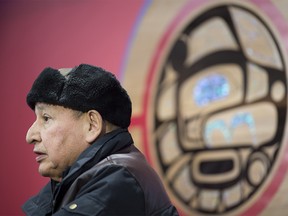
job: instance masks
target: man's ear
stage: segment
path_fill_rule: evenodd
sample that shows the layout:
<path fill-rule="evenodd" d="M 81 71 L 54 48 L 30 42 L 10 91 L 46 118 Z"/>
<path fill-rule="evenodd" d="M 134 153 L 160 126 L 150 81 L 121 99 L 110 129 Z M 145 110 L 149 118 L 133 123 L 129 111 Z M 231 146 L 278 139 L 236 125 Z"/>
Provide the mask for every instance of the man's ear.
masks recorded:
<path fill-rule="evenodd" d="M 99 112 L 98 112 L 95 110 L 91 110 L 87 112 L 87 114 L 89 126 L 88 130 L 86 134 L 86 140 L 88 143 L 92 143 L 101 133 L 103 129 L 103 121 L 102 117 Z"/>

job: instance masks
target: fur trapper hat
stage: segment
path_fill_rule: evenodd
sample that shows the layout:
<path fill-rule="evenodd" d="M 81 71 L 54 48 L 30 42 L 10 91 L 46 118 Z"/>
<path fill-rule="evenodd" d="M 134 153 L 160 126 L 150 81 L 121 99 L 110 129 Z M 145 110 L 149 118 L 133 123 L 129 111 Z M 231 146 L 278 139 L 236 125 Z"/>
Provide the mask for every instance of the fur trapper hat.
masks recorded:
<path fill-rule="evenodd" d="M 126 91 L 113 74 L 99 67 L 85 64 L 82 64 L 70 70 L 69 70 L 67 74 L 63 74 L 59 68 L 59 70 L 48 67 L 44 69 L 35 81 L 26 99 L 28 105 L 34 110 L 36 102 L 42 102 L 54 105 L 58 105 L 75 110 L 86 112 L 90 110 L 95 110 L 99 112 L 103 119 L 122 128 L 126 128 L 130 125 L 131 113 L 131 101 Z"/>

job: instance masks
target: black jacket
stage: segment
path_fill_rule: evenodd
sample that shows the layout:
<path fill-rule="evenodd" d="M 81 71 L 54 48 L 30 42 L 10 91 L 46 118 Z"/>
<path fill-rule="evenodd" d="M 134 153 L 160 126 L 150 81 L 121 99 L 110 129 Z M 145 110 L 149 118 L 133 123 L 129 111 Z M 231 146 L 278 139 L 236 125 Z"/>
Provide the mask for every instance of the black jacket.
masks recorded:
<path fill-rule="evenodd" d="M 159 178 L 155 172 L 146 161 L 144 157 L 133 144 L 133 140 L 127 130 L 119 129 L 101 137 L 80 155 L 80 156 L 70 169 L 65 172 L 61 183 L 57 183 L 52 181 L 43 188 L 38 195 L 28 200 L 22 207 L 26 215 L 35 216 L 53 215 L 57 216 L 72 215 L 88 215 L 86 216 L 101 215 L 131 215 L 135 216 L 140 215 L 178 215 L 177 211 L 170 201 Z"/>

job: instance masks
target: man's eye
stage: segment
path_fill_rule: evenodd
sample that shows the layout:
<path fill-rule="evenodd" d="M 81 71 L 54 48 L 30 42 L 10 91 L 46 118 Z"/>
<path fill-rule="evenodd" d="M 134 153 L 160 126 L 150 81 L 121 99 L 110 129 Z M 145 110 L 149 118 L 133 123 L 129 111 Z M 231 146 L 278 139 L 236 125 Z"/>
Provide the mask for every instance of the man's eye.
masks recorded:
<path fill-rule="evenodd" d="M 51 118 L 49 116 L 45 115 L 44 114 L 43 119 L 45 122 L 49 120 Z"/>

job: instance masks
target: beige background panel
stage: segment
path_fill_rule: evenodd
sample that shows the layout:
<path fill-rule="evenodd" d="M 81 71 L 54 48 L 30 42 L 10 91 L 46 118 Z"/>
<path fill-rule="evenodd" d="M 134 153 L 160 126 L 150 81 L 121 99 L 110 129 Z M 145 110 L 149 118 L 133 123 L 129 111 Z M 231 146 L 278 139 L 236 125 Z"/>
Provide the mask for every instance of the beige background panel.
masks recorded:
<path fill-rule="evenodd" d="M 190 199 L 197 193 L 197 187 L 190 182 L 190 167 L 191 154 L 185 153 L 177 144 L 175 124 L 171 123 L 158 128 L 154 131 L 155 127 L 152 116 L 157 112 L 161 121 L 174 119 L 176 113 L 175 102 L 170 96 L 176 93 L 175 86 L 169 84 L 177 81 L 177 74 L 171 69 L 173 76 L 160 83 L 166 88 L 158 97 L 154 96 L 158 87 L 160 74 L 159 70 L 166 58 L 174 40 L 179 36 L 185 25 L 204 11 L 222 3 L 231 3 L 240 4 L 260 15 L 281 45 L 280 49 L 286 62 L 286 56 L 288 39 L 279 34 L 275 25 L 279 16 L 268 15 L 264 10 L 269 10 L 270 1 L 266 0 L 260 1 L 253 0 L 242 1 L 232 0 L 228 1 L 214 0 L 208 1 L 192 0 L 200 6 L 192 9 L 186 20 L 179 24 L 169 36 L 168 43 L 161 52 L 161 57 L 157 60 L 155 69 L 156 73 L 151 77 L 151 82 L 147 83 L 148 75 L 155 53 L 164 34 L 179 12 L 188 1 L 180 0 L 156 0 L 151 3 L 140 23 L 129 54 L 127 63 L 124 73 L 124 85 L 130 93 L 134 108 L 133 117 L 147 115 L 143 127 L 131 126 L 131 131 L 137 143 L 141 143 L 142 149 L 148 148 L 148 158 L 158 173 L 163 177 L 163 172 L 159 164 L 159 155 L 163 156 L 163 162 L 168 166 L 181 157 L 166 173 L 166 178 L 162 179 L 172 200 L 184 215 L 212 215 L 210 214 L 202 214 L 196 211 L 191 211 L 191 207 L 201 207 L 212 210 L 214 209 L 225 210 L 225 205 L 232 206 L 237 203 L 245 196 L 249 195 L 253 189 L 246 181 L 225 189 L 226 201 L 217 206 L 220 194 L 218 191 L 205 189 L 200 194 L 200 199 Z M 224 216 L 241 215 L 245 212 L 251 214 L 249 210 L 255 206 L 263 211 L 258 211 L 258 215 L 266 216 L 270 215 L 277 216 L 286 215 L 285 209 L 288 205 L 288 183 L 287 166 L 288 162 L 287 145 L 287 125 L 285 125 L 285 136 L 282 143 L 281 150 L 267 178 L 262 186 L 263 190 L 258 190 L 249 201 L 245 203 L 238 209 L 218 215 Z M 246 53 L 247 58 L 251 60 L 257 60 L 254 66 L 250 61 L 248 72 L 246 103 L 252 103 L 272 93 L 272 103 L 280 101 L 288 95 L 284 95 L 287 80 L 275 83 L 269 91 L 267 83 L 269 78 L 261 68 L 257 68 L 256 64 L 265 62 L 266 57 L 256 56 Z M 255 43 L 249 44 L 249 36 L 242 35 L 245 39 L 246 48 L 251 48 L 263 53 L 268 56 L 272 54 L 277 59 L 276 66 L 271 63 L 265 64 L 282 70 L 279 56 L 275 51 L 276 47 L 260 49 L 264 39 Z M 194 47 L 200 52 L 185 61 L 189 66 L 212 50 L 201 50 L 201 46 L 205 46 L 205 39 L 201 43 L 197 43 L 200 38 L 208 32 L 204 30 L 194 37 L 198 40 L 189 41 L 190 53 Z M 266 164 L 255 162 L 249 172 L 258 172 L 258 176 L 251 174 L 251 181 L 258 182 L 265 174 Z M 275 0 L 271 3 L 277 7 L 288 22 L 288 2 L 284 0 Z M 261 113 L 256 110 L 257 118 L 263 117 L 261 124 L 268 124 L 267 128 L 263 127 L 260 133 L 265 133 L 270 121 L 264 119 L 268 114 L 266 109 Z M 196 139 L 202 136 L 200 124 L 194 123 L 189 130 L 196 130 L 192 137 Z M 264 151 L 269 159 L 273 158 L 276 148 L 273 144 L 272 148 L 266 147 Z M 174 188 L 182 199 L 188 201 L 188 207 L 183 204 L 168 187 Z M 241 158 L 248 158 L 252 148 L 238 152 Z M 155 144 L 156 136 L 159 140 L 159 146 L 161 153 L 157 154 Z M 228 49 L 238 50 L 231 38 Z M 148 107 L 144 107 L 143 98 L 148 93 Z M 148 144 L 142 140 L 144 132 L 140 130 L 146 130 Z M 160 99 L 160 106 L 154 107 L 155 98 Z M 219 107 L 211 106 L 204 110 L 219 110 Z M 222 21 L 217 20 L 216 26 L 223 28 Z M 240 91 L 243 85 L 234 85 L 235 89 Z M 216 49 L 220 48 L 212 42 L 211 47 Z M 253 25 L 248 27 L 248 32 L 253 30 Z M 217 30 L 211 30 L 210 35 L 214 32 L 217 37 Z M 244 161 L 240 161 L 236 163 L 244 166 Z M 269 38 L 269 33 L 265 32 L 265 38 Z M 272 121 L 274 126 L 273 133 L 275 132 L 275 121 Z M 189 104 L 183 108 L 189 110 Z M 189 87 L 185 94 L 189 95 Z M 186 43 L 188 38 L 182 38 Z M 197 147 L 201 147 L 200 140 Z M 261 3 L 261 8 L 256 5 Z M 241 134 L 236 137 L 241 139 Z M 221 42 L 226 41 L 217 38 Z M 262 77 L 257 83 L 258 77 Z M 288 26 L 281 21 L 282 25 Z M 222 31 L 225 36 L 227 32 Z M 265 40 L 272 43 L 270 39 Z M 206 177 L 200 173 L 199 176 Z M 264 30 L 259 27 L 260 31 Z"/>

